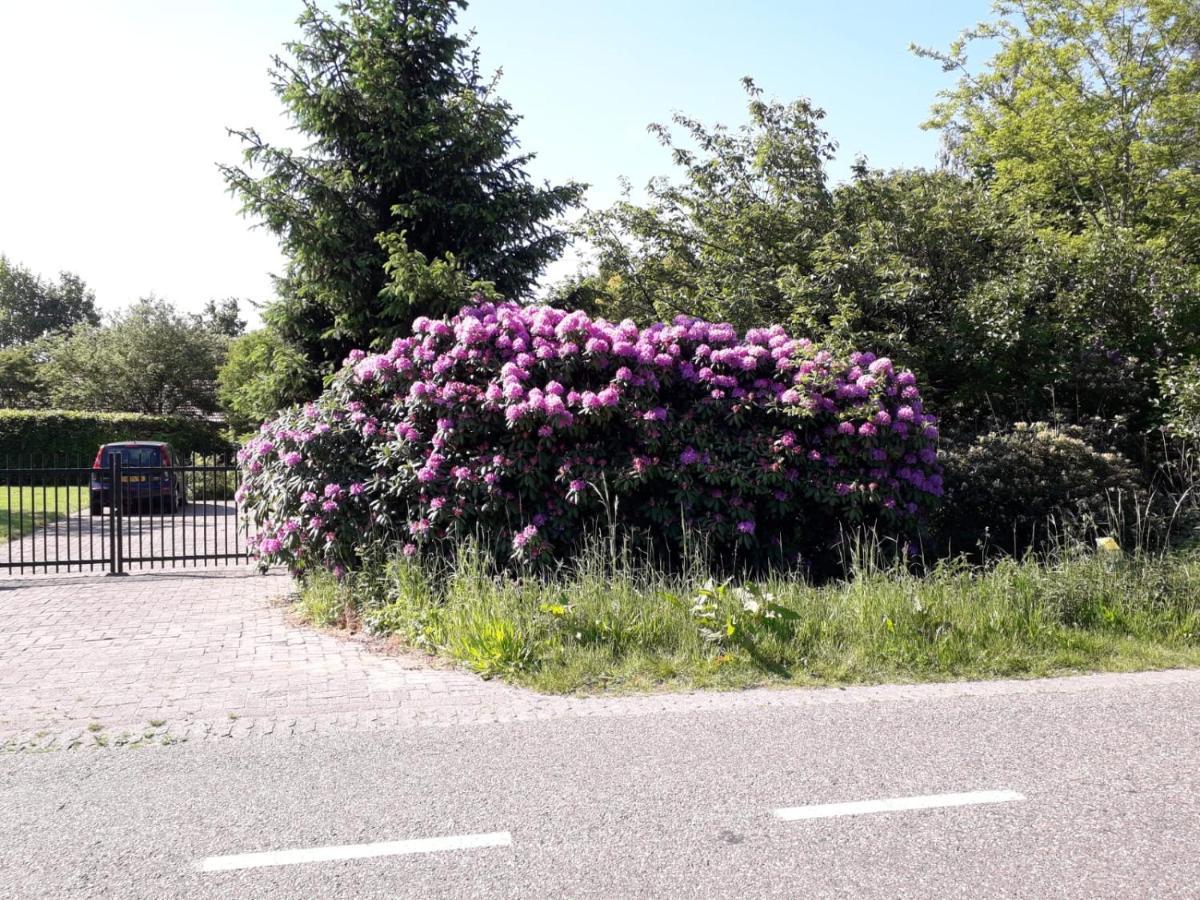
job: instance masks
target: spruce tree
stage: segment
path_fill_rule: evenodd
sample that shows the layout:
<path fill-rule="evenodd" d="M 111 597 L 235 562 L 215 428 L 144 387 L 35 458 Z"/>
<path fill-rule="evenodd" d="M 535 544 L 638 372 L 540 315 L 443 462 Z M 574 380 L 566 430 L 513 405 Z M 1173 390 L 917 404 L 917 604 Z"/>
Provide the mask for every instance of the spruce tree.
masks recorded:
<path fill-rule="evenodd" d="M 519 118 L 495 92 L 496 79 L 483 77 L 471 36 L 454 30 L 464 0 L 345 0 L 330 14 L 308 0 L 298 23 L 303 34 L 275 58 L 271 73 L 276 91 L 305 145 L 302 150 L 269 144 L 253 129 L 230 131 L 244 141 L 244 167 L 221 167 L 232 192 L 242 200 L 243 210 L 278 235 L 290 263 L 278 286 L 279 298 L 266 309 L 266 321 L 324 372 L 337 365 L 352 347 L 382 346 L 407 330 L 415 316 L 442 313 L 451 299 L 390 283 L 398 272 L 410 274 L 413 260 L 457 270 L 463 283 L 484 282 L 508 298 L 526 295 L 547 263 L 560 254 L 568 239 L 554 220 L 581 200 L 582 185 L 535 185 L 525 171 L 532 154 L 520 153 L 514 131 Z M 386 266 L 400 256 L 406 264 Z"/>

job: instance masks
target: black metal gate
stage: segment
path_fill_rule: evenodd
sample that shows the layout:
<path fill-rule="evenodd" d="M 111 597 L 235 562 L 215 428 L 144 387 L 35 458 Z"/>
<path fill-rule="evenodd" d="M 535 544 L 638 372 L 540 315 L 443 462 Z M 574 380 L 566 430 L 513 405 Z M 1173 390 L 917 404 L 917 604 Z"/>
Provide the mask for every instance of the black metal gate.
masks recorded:
<path fill-rule="evenodd" d="M 190 458 L 183 464 L 138 467 L 125 464 L 120 453 L 113 453 L 106 465 L 61 459 L 5 459 L 0 481 L 0 574 L 32 574 L 92 571 L 121 576 L 133 569 L 246 564 L 250 559 L 235 495 L 241 479 L 238 468 L 230 457 Z"/>

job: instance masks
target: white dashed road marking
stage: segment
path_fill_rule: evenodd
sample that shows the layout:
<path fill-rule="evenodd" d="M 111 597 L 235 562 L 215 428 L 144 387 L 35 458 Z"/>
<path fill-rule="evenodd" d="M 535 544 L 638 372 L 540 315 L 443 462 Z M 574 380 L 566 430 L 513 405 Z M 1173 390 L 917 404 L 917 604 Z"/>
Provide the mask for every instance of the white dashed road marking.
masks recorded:
<path fill-rule="evenodd" d="M 327 861 L 371 858 L 376 857 L 508 846 L 512 845 L 510 832 L 497 832 L 363 844 L 319 847 L 208 857 L 197 861 L 196 868 L 205 872 L 227 871 L 248 868 L 278 866 Z"/>
<path fill-rule="evenodd" d="M 962 793 L 953 793 L 842 803 L 804 806 L 774 809 L 773 814 L 782 820 L 791 821 L 877 813 L 1008 802 L 1026 799 L 1021 794 L 1006 790 L 993 790 Z"/>

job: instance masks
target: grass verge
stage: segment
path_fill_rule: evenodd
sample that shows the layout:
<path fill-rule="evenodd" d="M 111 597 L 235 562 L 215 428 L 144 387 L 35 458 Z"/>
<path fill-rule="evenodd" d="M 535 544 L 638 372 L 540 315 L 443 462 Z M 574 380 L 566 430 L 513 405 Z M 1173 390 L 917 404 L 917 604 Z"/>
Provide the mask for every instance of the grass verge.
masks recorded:
<path fill-rule="evenodd" d="M 1200 665 L 1200 552 L 1176 553 L 1154 556 L 1068 555 L 1051 562 L 1006 560 L 984 569 L 948 561 L 920 578 L 901 570 L 865 569 L 849 581 L 814 587 L 800 579 L 774 578 L 752 583 L 715 583 L 701 577 L 665 576 L 628 566 L 603 566 L 593 557 L 553 580 L 498 578 L 468 552 L 452 570 L 435 574 L 400 559 L 340 583 L 325 575 L 309 579 L 301 595 L 301 613 L 316 624 L 333 625 L 360 619 L 368 628 L 459 661 L 484 676 L 496 676 L 549 693 L 586 693 L 706 688 L 731 689 L 762 685 L 902 682 L 1044 676 L 1085 671 L 1122 671 Z"/>
<path fill-rule="evenodd" d="M 0 541 L 16 539 L 67 515 L 79 509 L 89 501 L 87 489 L 76 486 L 64 487 L 13 487 L 0 489 Z"/>

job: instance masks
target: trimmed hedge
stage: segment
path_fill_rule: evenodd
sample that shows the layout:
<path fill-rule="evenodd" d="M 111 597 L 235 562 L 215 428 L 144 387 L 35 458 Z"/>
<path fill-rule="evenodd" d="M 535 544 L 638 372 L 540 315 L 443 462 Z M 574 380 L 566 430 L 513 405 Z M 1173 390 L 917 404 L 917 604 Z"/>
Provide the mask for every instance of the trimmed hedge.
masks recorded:
<path fill-rule="evenodd" d="M 65 410 L 20 410 L 0 409 L 0 458 L 22 463 L 58 460 L 90 464 L 100 444 L 128 440 L 152 440 L 169 442 L 182 454 L 218 455 L 228 453 L 231 449 L 218 424 L 181 417 Z"/>

